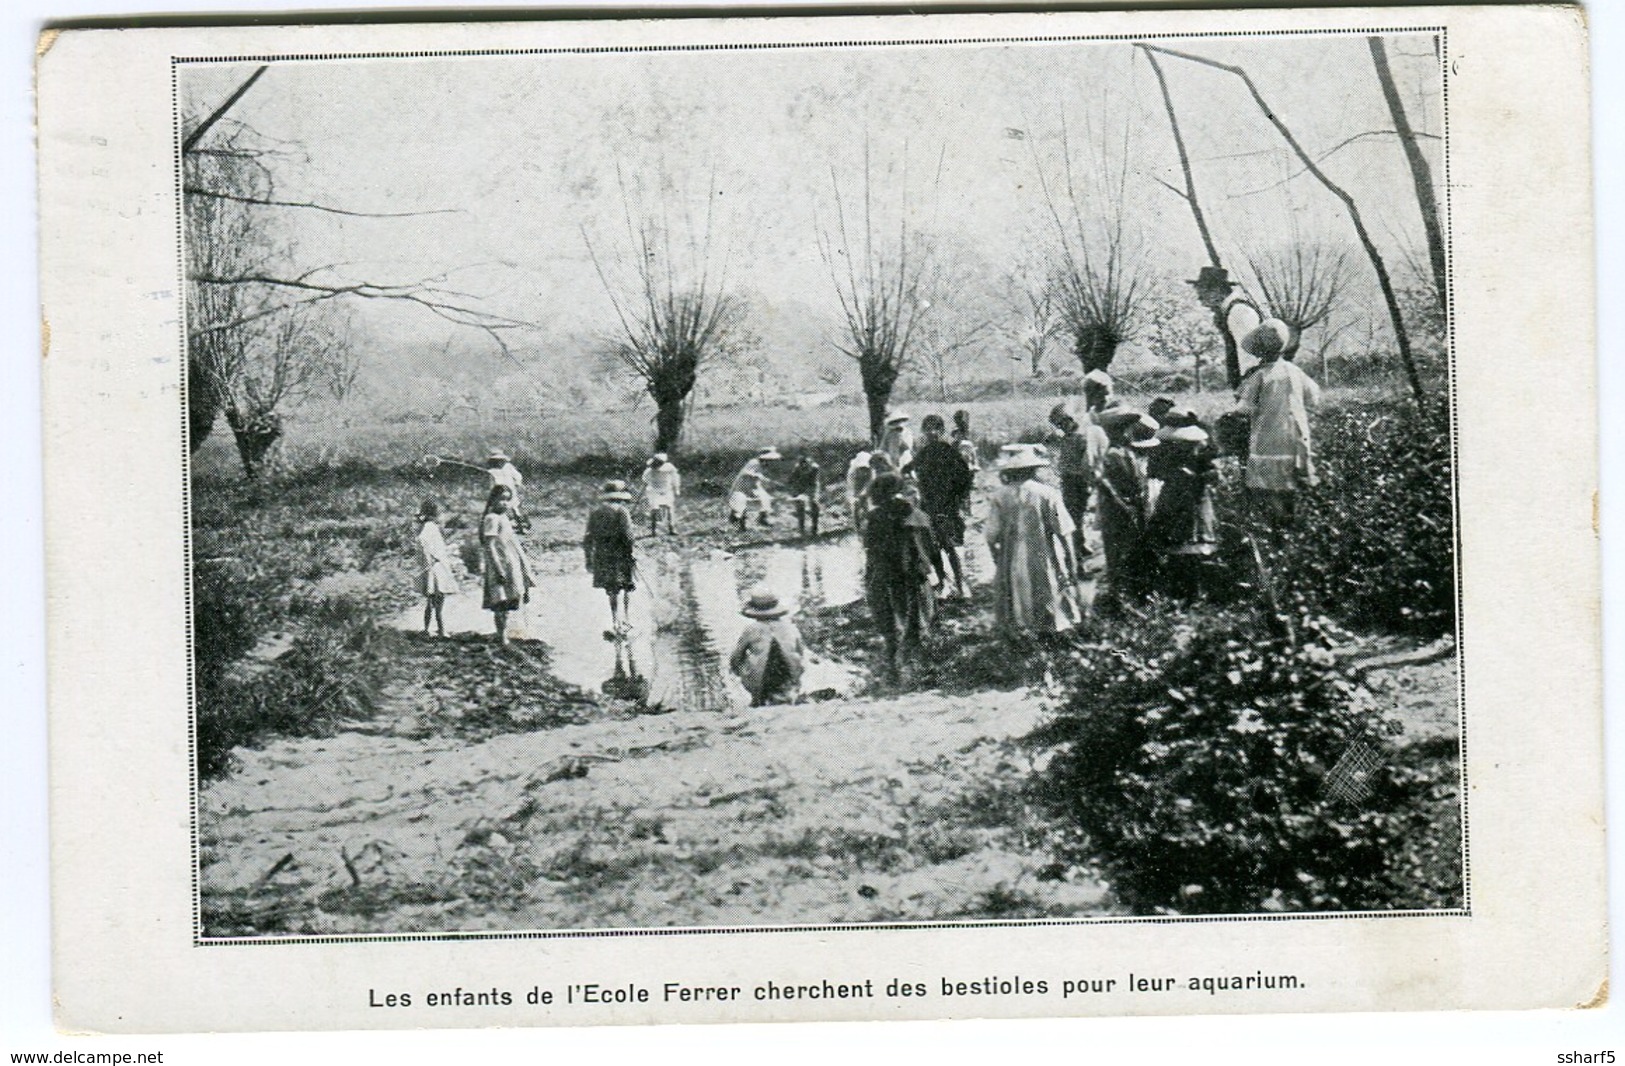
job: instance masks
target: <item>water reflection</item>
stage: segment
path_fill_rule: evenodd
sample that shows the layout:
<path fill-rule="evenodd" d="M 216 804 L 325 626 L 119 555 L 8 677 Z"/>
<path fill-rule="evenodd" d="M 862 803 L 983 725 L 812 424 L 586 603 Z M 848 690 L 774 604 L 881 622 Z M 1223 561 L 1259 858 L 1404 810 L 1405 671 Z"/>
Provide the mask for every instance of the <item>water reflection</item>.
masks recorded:
<path fill-rule="evenodd" d="M 565 558 L 562 572 L 544 571 L 529 607 L 510 618 L 510 634 L 516 639 L 539 639 L 550 646 L 552 672 L 563 681 L 621 698 L 640 700 L 652 709 L 718 711 L 749 704 L 749 696 L 727 669 L 726 661 L 746 622 L 738 612 L 745 590 L 764 581 L 797 610 L 847 604 L 862 598 L 862 552 L 854 538 L 847 536 L 797 544 L 779 544 L 732 554 L 719 551 L 688 559 L 673 549 L 645 551 L 640 555 L 630 609 L 631 633 L 618 641 L 610 630 L 609 604 L 575 555 Z M 809 657 L 804 666 L 803 692 L 850 692 L 855 686 L 859 672 L 841 662 Z M 492 616 L 481 608 L 478 588 L 448 599 L 445 610 L 448 632 L 491 633 Z M 398 628 L 415 629 L 421 625 L 421 607 L 403 614 L 396 622 Z"/>

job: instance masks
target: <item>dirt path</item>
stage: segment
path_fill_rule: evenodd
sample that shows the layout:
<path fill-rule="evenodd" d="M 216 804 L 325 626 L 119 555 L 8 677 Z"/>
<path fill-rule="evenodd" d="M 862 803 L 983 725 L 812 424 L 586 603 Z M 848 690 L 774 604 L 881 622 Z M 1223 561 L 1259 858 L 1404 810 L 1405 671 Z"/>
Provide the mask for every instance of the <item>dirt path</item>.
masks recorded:
<path fill-rule="evenodd" d="M 286 740 L 242 755 L 240 772 L 206 787 L 201 798 L 202 878 L 206 935 L 801 924 L 1104 913 L 1115 909 L 1108 891 L 1090 872 L 1053 864 L 1041 842 L 1042 821 L 1021 799 L 1031 765 L 1010 741 L 1030 731 L 1039 713 L 1026 692 L 953 697 L 921 692 L 875 702 L 829 702 L 724 713 L 625 714 L 469 742 L 438 736 L 400 736 L 430 727 L 422 717 L 321 740 Z"/>

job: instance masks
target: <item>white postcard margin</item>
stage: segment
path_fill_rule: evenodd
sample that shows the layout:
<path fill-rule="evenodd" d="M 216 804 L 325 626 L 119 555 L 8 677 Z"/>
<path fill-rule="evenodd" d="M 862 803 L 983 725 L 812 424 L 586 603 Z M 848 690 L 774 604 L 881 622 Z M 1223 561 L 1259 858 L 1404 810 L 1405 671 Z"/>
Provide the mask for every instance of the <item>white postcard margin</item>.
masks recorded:
<path fill-rule="evenodd" d="M 1589 1006 L 1606 995 L 1591 195 L 1585 31 L 1578 9 L 1507 7 L 848 19 L 72 31 L 43 42 L 38 74 L 44 360 L 54 983 L 59 1025 L 74 1031 L 184 1031 L 1123 1014 Z M 195 947 L 186 679 L 176 202 L 170 93 L 171 56 L 437 50 L 605 44 L 1385 28 L 1443 25 L 1449 30 L 1449 179 L 1458 415 L 1472 916 L 1060 924 L 1056 925 Z M 684 1004 L 662 1002 L 667 981 L 699 986 L 832 982 L 1030 979 L 1255 973 L 1296 974 L 1296 991 L 1092 997 L 1018 996 Z M 376 1008 L 381 995 L 456 987 L 513 991 L 509 1008 Z M 529 991 L 586 983 L 651 989 L 650 1001 L 598 1006 L 526 1004 Z"/>

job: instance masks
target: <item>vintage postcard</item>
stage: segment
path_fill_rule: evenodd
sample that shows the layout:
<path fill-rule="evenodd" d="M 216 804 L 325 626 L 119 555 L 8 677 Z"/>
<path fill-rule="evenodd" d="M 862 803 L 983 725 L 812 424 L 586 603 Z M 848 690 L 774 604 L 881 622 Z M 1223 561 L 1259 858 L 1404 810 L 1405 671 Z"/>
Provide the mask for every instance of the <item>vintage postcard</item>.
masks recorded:
<path fill-rule="evenodd" d="M 63 1028 L 96 1031 L 294 1029 L 1588 1006 L 1606 998 L 1587 45 L 1579 9 L 1548 6 L 91 29 L 47 33 L 38 59 L 56 999 Z"/>

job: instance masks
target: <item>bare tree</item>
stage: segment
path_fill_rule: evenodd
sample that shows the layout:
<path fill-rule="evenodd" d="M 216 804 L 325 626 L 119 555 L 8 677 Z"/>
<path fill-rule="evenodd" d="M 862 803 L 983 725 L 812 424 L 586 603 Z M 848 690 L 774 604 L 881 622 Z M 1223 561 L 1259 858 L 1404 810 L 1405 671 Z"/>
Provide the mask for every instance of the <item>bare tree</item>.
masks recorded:
<path fill-rule="evenodd" d="M 1052 342 L 1067 334 L 1067 326 L 1060 313 L 1056 291 L 1050 277 L 1043 273 L 1035 274 L 1022 270 L 1010 274 L 1006 280 L 1008 311 L 1005 332 L 1021 349 L 1030 365 L 1031 376 L 1042 377 L 1044 360 Z"/>
<path fill-rule="evenodd" d="M 830 171 L 837 219 L 834 233 L 818 228 L 818 245 L 837 295 L 843 318 L 843 334 L 836 347 L 857 363 L 866 400 L 871 441 L 879 441 L 895 384 L 917 353 L 914 346 L 915 334 L 930 306 L 922 297 L 922 279 L 929 261 L 928 252 L 916 234 L 910 232 L 906 207 L 899 214 L 895 239 L 876 234 L 869 150 L 865 143 L 861 230 L 856 219 L 849 223 L 847 208 L 835 170 Z"/>
<path fill-rule="evenodd" d="M 291 217 L 308 213 L 395 219 L 436 212 L 363 212 L 315 202 L 282 199 L 277 195 L 276 169 L 303 163 L 297 146 L 273 140 L 227 113 L 268 69 L 261 66 L 212 112 L 185 120 L 182 151 L 188 354 L 187 394 L 190 447 L 199 448 L 222 413 L 232 428 L 246 477 L 257 478 L 264 472 L 283 431 L 282 409 L 306 397 L 311 385 L 354 359 L 341 336 L 329 335 L 343 320 L 328 310 L 329 303 L 369 300 L 409 305 L 486 334 L 511 359 L 503 333 L 530 324 L 478 309 L 472 296 L 445 288 L 442 278 L 390 284 L 351 278 L 338 266 L 301 264 Z"/>
<path fill-rule="evenodd" d="M 1211 327 L 1211 321 L 1185 293 L 1169 284 L 1159 284 L 1148 292 L 1143 308 L 1142 342 L 1149 351 L 1161 359 L 1176 366 L 1190 360 L 1193 390 L 1201 391 L 1205 386 L 1204 370 L 1217 344 L 1217 337 Z"/>
<path fill-rule="evenodd" d="M 1419 405 L 1425 404 L 1426 396 L 1417 369 L 1399 300 L 1386 264 L 1369 233 L 1357 205 L 1349 193 L 1330 179 L 1281 120 L 1278 112 L 1269 106 L 1251 77 L 1243 67 L 1224 63 L 1194 54 L 1158 46 L 1140 43 L 1141 50 L 1167 55 L 1231 74 L 1241 81 L 1268 122 L 1275 128 L 1306 170 L 1342 203 L 1372 266 L 1389 311 L 1396 344 L 1414 397 Z"/>
<path fill-rule="evenodd" d="M 726 268 L 713 266 L 710 241 L 715 221 L 711 210 L 717 199 L 714 188 L 708 197 L 702 233 L 691 224 L 675 248 L 669 216 L 658 222 L 647 215 L 634 224 L 631 197 L 622 179 L 621 186 L 630 254 L 630 280 L 613 280 L 584 226 L 581 232 L 596 271 L 615 310 L 620 328 L 613 348 L 622 363 L 638 377 L 657 407 L 654 451 L 676 451 L 701 367 L 744 341 L 745 304 L 726 291 Z"/>
<path fill-rule="evenodd" d="M 1257 258 L 1249 257 L 1249 264 L 1272 315 L 1289 325 L 1300 335 L 1325 323 L 1345 287 L 1349 274 L 1348 254 L 1342 250 L 1295 242 L 1286 248 Z"/>
<path fill-rule="evenodd" d="M 948 402 L 951 386 L 966 378 L 967 372 L 997 334 L 1003 310 L 991 279 L 995 271 L 970 243 L 951 237 L 937 236 L 922 243 L 926 252 L 927 271 L 921 279 L 920 298 L 928 313 L 922 316 L 915 340 L 919 366 L 932 381 L 939 401 Z"/>
<path fill-rule="evenodd" d="M 1120 344 L 1133 338 L 1145 292 L 1143 284 L 1144 246 L 1131 232 L 1125 218 L 1127 159 L 1126 130 L 1123 150 L 1115 165 L 1102 153 L 1089 200 L 1098 210 L 1087 213 L 1075 178 L 1065 124 L 1062 128 L 1062 187 L 1055 191 L 1039 166 L 1039 183 L 1053 225 L 1057 248 L 1050 280 L 1058 315 L 1073 339 L 1074 351 L 1085 372 L 1108 368 Z"/>

